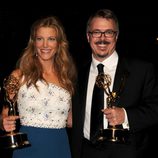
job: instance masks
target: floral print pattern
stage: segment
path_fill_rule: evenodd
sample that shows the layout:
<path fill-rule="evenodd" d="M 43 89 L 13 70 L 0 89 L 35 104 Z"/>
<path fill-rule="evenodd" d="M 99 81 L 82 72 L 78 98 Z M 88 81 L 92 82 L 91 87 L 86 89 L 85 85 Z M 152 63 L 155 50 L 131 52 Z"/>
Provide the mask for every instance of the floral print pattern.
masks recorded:
<path fill-rule="evenodd" d="M 21 124 L 25 126 L 29 126 L 45 128 L 62 128 L 66 127 L 66 123 L 69 109 L 70 109 L 71 101 L 71 97 L 69 92 L 63 88 L 51 83 L 47 84 L 41 81 L 38 81 L 37 84 L 39 88 L 39 92 L 32 84 L 28 89 L 26 85 L 21 86 L 19 90 L 18 95 L 17 101 Z"/>

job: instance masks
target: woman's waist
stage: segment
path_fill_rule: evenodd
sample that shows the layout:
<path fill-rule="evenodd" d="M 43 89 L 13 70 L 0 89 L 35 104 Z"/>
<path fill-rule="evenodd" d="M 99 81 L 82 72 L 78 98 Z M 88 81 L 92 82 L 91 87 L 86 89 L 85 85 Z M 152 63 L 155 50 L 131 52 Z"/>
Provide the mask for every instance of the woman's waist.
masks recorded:
<path fill-rule="evenodd" d="M 57 128 L 55 129 L 61 128 L 65 128 L 66 126 L 66 121 L 62 120 L 64 121 L 59 120 L 61 121 L 46 121 L 42 120 L 44 121 L 34 120 L 21 120 L 21 123 L 19 123 L 23 126 L 40 127 L 38 128 Z"/>

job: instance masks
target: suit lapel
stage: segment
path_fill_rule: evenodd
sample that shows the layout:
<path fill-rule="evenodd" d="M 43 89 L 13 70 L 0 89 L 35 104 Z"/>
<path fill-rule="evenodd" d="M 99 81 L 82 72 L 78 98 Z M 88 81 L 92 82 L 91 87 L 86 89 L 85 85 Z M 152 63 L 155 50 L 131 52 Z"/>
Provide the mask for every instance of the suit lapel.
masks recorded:
<path fill-rule="evenodd" d="M 82 117 L 81 115 L 82 123 L 84 123 L 84 119 L 85 115 L 84 116 L 85 112 L 86 101 L 87 89 L 88 83 L 88 79 L 90 68 L 90 62 L 83 68 L 83 72 L 82 70 L 79 76 L 81 78 L 79 79 L 80 83 L 79 86 L 80 84 L 79 90 L 80 88 L 80 99 L 82 107 L 81 110 L 82 112 L 81 113 Z"/>
<path fill-rule="evenodd" d="M 127 79 L 129 74 L 129 71 L 127 70 L 127 66 L 126 62 L 124 58 L 122 59 L 119 58 L 118 65 L 117 64 L 116 74 L 114 79 L 113 92 L 116 92 L 119 96 L 119 98 L 124 89 L 126 82 Z M 119 101 L 120 100 L 117 100 L 116 105 L 117 107 L 117 105 Z"/>

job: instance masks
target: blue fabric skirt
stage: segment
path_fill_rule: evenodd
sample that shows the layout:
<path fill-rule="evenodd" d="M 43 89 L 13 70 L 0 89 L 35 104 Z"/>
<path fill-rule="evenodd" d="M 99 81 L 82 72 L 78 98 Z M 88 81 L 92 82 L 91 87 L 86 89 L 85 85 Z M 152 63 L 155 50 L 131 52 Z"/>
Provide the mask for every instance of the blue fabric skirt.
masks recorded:
<path fill-rule="evenodd" d="M 30 127 L 22 126 L 20 129 L 20 131 L 27 134 L 29 142 L 30 142 L 31 146 L 20 149 L 15 149 L 13 152 L 13 158 L 71 158 L 70 148 L 66 128 L 58 129 L 52 129 L 42 128 Z"/>

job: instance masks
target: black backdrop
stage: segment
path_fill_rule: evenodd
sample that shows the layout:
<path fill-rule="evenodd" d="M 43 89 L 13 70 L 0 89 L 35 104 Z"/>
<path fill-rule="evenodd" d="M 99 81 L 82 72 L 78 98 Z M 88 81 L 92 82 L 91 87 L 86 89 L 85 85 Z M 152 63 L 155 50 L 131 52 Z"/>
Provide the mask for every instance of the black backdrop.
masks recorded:
<path fill-rule="evenodd" d="M 25 2 L 22 7 L 0 7 L 0 43 L 1 47 L 0 60 L 0 80 L 6 75 L 13 69 L 18 58 L 21 52 L 25 47 L 27 43 L 29 36 L 31 24 L 40 17 L 47 15 L 55 15 L 59 17 L 63 23 L 65 28 L 70 45 L 70 49 L 73 56 L 79 65 L 81 61 L 82 63 L 89 56 L 88 51 L 89 47 L 86 40 L 86 23 L 89 16 L 92 12 L 98 9 L 103 8 L 108 8 L 113 10 L 116 14 L 119 20 L 120 26 L 120 33 L 117 45 L 117 49 L 119 53 L 125 54 L 129 56 L 135 56 L 149 60 L 153 62 L 157 66 L 156 56 L 158 49 L 158 41 L 155 40 L 158 36 L 158 10 L 153 2 L 143 2 L 138 5 L 137 2 L 130 1 L 126 2 L 118 3 L 112 1 L 108 2 L 104 0 L 96 1 L 91 2 L 87 1 L 87 6 L 82 2 L 76 2 L 67 3 L 67 1 L 57 3 L 53 5 L 48 4 L 48 3 L 40 7 L 35 7 L 25 6 Z"/>
<path fill-rule="evenodd" d="M 0 84 L 2 84 L 3 78 L 7 75 L 13 70 L 17 60 L 19 57 L 22 51 L 26 46 L 29 36 L 31 24 L 37 19 L 43 16 L 48 15 L 55 15 L 59 17 L 63 23 L 69 42 L 70 46 L 70 50 L 78 66 L 82 63 L 88 58 L 90 54 L 88 54 L 89 48 L 86 39 L 86 23 L 88 18 L 92 12 L 98 9 L 105 8 L 112 9 L 116 14 L 119 20 L 120 26 L 120 33 L 117 45 L 117 51 L 131 57 L 135 56 L 153 62 L 158 69 L 157 55 L 158 49 L 158 42 L 156 39 L 158 36 L 158 9 L 155 8 L 156 5 L 152 1 L 148 2 L 139 2 L 140 4 L 138 6 L 137 2 L 130 1 L 121 3 L 115 2 L 97 1 L 94 0 L 93 2 L 88 2 L 88 1 L 84 3 L 75 1 L 76 2 L 67 3 L 59 2 L 59 4 L 47 3 L 40 7 L 36 7 L 24 6 L 25 4 L 21 7 L 0 7 L 0 62 Z M 150 157 L 156 154 L 156 147 L 152 144 L 158 141 L 157 135 L 158 131 L 156 126 L 155 129 L 150 131 L 151 135 L 150 149 L 147 153 L 151 156 Z M 7 154 L 6 153 L 2 155 L 7 158 Z M 0 149 L 0 156 L 1 158 L 2 152 Z"/>

